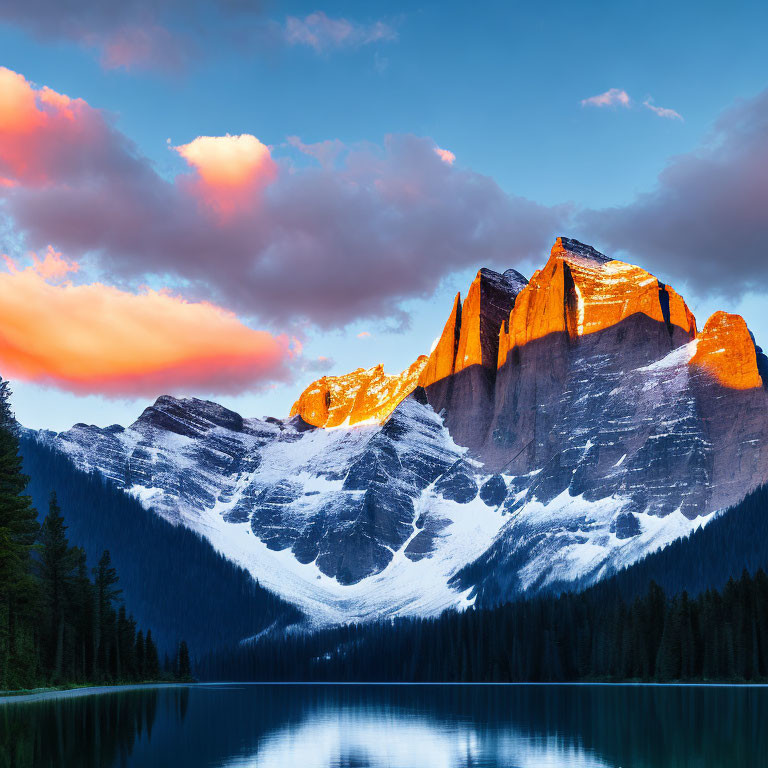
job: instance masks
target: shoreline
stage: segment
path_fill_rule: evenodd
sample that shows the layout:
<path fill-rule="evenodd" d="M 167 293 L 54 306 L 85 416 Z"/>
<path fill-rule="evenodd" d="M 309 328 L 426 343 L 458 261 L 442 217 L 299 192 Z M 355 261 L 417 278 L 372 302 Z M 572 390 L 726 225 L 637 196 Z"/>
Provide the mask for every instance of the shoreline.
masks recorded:
<path fill-rule="evenodd" d="M 13 695 L 0 695 L 0 706 L 15 703 L 28 703 L 74 697 L 115 693 L 127 690 L 137 690 L 191 687 L 201 688 L 242 686 L 351 687 L 475 687 L 616 687 L 707 688 L 738 688 L 743 689 L 768 688 L 768 683 L 739 683 L 715 682 L 711 683 L 613 682 L 420 682 L 359 682 L 267 681 L 238 681 L 213 681 L 189 683 L 156 683 L 96 686 Z"/>
<path fill-rule="evenodd" d="M 135 684 L 90 686 L 86 687 L 15 694 L 11 695 L 0 695 L 0 705 L 19 703 L 29 703 L 46 700 L 113 693 L 130 690 L 189 687 L 195 683 L 139 683 Z"/>

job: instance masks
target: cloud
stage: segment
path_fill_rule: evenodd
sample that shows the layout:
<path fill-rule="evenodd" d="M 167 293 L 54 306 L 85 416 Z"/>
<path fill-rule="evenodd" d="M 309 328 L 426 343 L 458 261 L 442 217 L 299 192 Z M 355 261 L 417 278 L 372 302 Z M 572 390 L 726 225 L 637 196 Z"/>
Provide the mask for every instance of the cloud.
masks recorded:
<path fill-rule="evenodd" d="M 249 0 L 196 0 L 192 3 L 185 0 L 123 0 L 119 3 L 100 0 L 5 0 L 0 6 L 0 20 L 17 26 L 44 40 L 66 40 L 95 51 L 105 68 L 180 70 L 189 64 L 206 44 L 214 40 L 234 40 L 246 21 L 253 23 L 253 16 L 261 11 L 261 3 Z"/>
<path fill-rule="evenodd" d="M 190 189 L 206 204 L 226 218 L 238 211 L 243 211 L 256 204 L 263 189 L 277 177 L 277 166 L 271 156 L 269 148 L 253 136 L 245 134 L 237 136 L 212 137 L 208 136 L 198 137 L 191 142 L 174 148 L 195 170 L 197 175 Z"/>
<path fill-rule="evenodd" d="M 289 379 L 289 364 L 296 351 L 287 336 L 276 336 L 244 326 L 233 314 L 207 302 L 190 302 L 169 293 L 147 289 L 137 295 L 98 283 L 77 286 L 62 280 L 69 271 L 76 271 L 77 265 L 65 261 L 60 254 L 49 248 L 42 260 L 35 257 L 33 265 L 23 270 L 7 259 L 9 270 L 0 274 L 0 363 L 4 376 L 56 387 L 77 394 L 101 394 L 109 397 L 155 395 L 160 391 L 182 392 L 235 393 L 257 389 L 269 382 Z"/>
<path fill-rule="evenodd" d="M 337 139 L 327 140 L 309 144 L 304 144 L 298 136 L 289 136 L 286 140 L 289 145 L 295 148 L 305 155 L 312 157 L 325 167 L 332 167 L 345 150 L 344 143 Z"/>
<path fill-rule="evenodd" d="M 455 161 L 456 157 L 454 153 L 446 149 L 435 147 L 434 151 L 442 161 L 448 165 L 452 165 Z"/>
<path fill-rule="evenodd" d="M 301 370 L 314 374 L 324 374 L 331 370 L 335 364 L 334 359 L 324 356 L 318 356 L 315 358 L 302 358 L 300 365 Z"/>
<path fill-rule="evenodd" d="M 122 0 L 118 2 L 103 0 L 4 0 L 0 5 L 0 23 L 11 24 L 43 40 L 67 41 L 94 52 L 105 70 L 148 70 L 178 73 L 203 60 L 213 51 L 234 48 L 243 56 L 276 47 L 303 45 L 322 53 L 344 48 L 351 49 L 381 41 L 393 41 L 398 37 L 394 26 L 381 20 L 365 23 L 343 18 L 332 18 L 320 10 L 303 17 L 290 16 L 282 23 L 266 18 L 263 0 Z"/>
<path fill-rule="evenodd" d="M 357 334 L 357 338 L 361 339 L 368 338 L 371 336 L 371 332 L 363 331 Z"/>
<path fill-rule="evenodd" d="M 0 175 L 12 183 L 0 188 L 1 206 L 25 248 L 38 251 L 50 243 L 114 281 L 139 282 L 154 274 L 181 285 L 189 298 L 205 298 L 279 328 L 306 322 L 323 327 L 339 327 L 359 318 L 406 318 L 399 305 L 405 299 L 429 296 L 447 274 L 480 264 L 501 267 L 538 262 L 571 211 L 567 206 L 549 207 L 503 192 L 490 177 L 443 163 L 430 139 L 407 135 L 387 136 L 382 144 L 342 145 L 332 165 L 295 167 L 287 157 L 275 157 L 254 137 L 228 137 L 184 145 L 188 168 L 173 179 L 162 178 L 105 114 L 85 104 L 30 85 L 22 78 L 20 93 L 28 100 L 31 91 L 34 119 L 9 128 L 17 112 L 0 107 Z M 245 154 L 254 159 L 244 183 L 255 179 L 261 195 L 236 215 L 222 217 L 215 206 L 201 205 L 194 184 L 239 190 L 241 178 L 226 171 L 230 148 L 250 147 Z"/>
<path fill-rule="evenodd" d="M 689 284 L 701 294 L 738 294 L 751 289 L 764 289 L 768 275 L 767 243 L 768 237 L 768 89 L 752 99 L 739 102 L 723 113 L 716 123 L 713 132 L 696 150 L 672 158 L 659 175 L 654 189 L 625 206 L 585 212 L 580 218 L 580 229 L 611 250 L 625 252 L 641 263 Z"/>
<path fill-rule="evenodd" d="M 643 101 L 643 106 L 655 113 L 657 116 L 668 119 L 683 121 L 683 117 L 675 110 L 667 108 L 659 107 L 653 104 L 653 100 L 649 98 Z"/>
<path fill-rule="evenodd" d="M 338 48 L 354 48 L 380 41 L 394 41 L 397 36 L 395 29 L 384 21 L 377 21 L 371 24 L 364 24 L 343 18 L 331 18 L 321 11 L 317 11 L 302 18 L 291 16 L 287 17 L 284 28 L 285 39 L 289 44 L 309 46 L 319 53 Z"/>
<path fill-rule="evenodd" d="M 177 37 L 166 27 L 153 23 L 147 23 L 143 25 L 128 25 L 103 35 L 85 34 L 83 40 L 86 44 L 98 49 L 101 63 L 104 69 L 111 70 L 156 69 L 176 72 L 185 68 L 192 53 L 188 48 L 190 44 Z"/>
<path fill-rule="evenodd" d="M 618 88 L 612 88 L 607 91 L 602 93 L 582 100 L 580 105 L 585 106 L 603 107 L 619 105 L 625 107 L 629 107 L 631 102 L 630 98 L 626 91 Z"/>
<path fill-rule="evenodd" d="M 66 178 L 71 182 L 82 181 L 89 175 L 101 173 L 104 167 L 112 167 L 114 172 L 127 171 L 129 165 L 135 166 L 130 142 L 112 130 L 110 120 L 81 99 L 73 99 L 47 88 L 34 88 L 23 76 L 0 66 L 0 176 L 7 181 L 6 187 L 43 187 L 59 179 Z"/>
<path fill-rule="evenodd" d="M 582 100 L 580 105 L 585 106 L 602 107 L 619 106 L 630 108 L 633 103 L 631 98 L 625 90 L 612 88 L 605 92 Z M 643 106 L 661 118 L 683 121 L 683 117 L 679 113 L 672 109 L 657 106 L 653 103 L 653 99 L 649 97 L 642 102 Z"/>

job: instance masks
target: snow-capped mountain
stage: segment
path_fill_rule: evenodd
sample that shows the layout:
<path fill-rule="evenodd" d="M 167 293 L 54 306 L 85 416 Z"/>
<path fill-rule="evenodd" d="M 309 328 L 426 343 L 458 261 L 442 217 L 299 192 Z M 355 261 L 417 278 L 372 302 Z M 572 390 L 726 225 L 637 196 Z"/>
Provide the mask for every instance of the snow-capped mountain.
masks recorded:
<path fill-rule="evenodd" d="M 606 257 L 577 241 L 559 238 L 545 267 L 528 281 L 517 272 L 479 271 L 463 303 L 458 295 L 437 345 L 400 375 L 388 376 L 380 367 L 316 381 L 298 398 L 289 419 L 248 419 L 208 401 L 161 397 L 128 428 L 78 425 L 60 434 L 40 433 L 40 438 L 68 454 L 77 466 L 102 473 L 169 520 L 194 528 L 268 587 L 299 606 L 318 624 L 404 614 L 430 614 L 479 599 L 491 602 L 527 589 L 597 578 L 690 531 L 768 479 L 768 396 L 765 360 L 740 317 L 717 312 L 700 332 L 682 297 L 644 270 Z"/>

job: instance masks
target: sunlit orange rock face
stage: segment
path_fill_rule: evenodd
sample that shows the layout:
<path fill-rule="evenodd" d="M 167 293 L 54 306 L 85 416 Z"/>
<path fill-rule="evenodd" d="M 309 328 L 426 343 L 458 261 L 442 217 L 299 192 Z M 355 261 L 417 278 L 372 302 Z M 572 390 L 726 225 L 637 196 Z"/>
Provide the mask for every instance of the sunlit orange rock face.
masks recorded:
<path fill-rule="evenodd" d="M 697 338 L 696 351 L 690 361 L 690 365 L 706 372 L 721 385 L 730 389 L 743 390 L 760 387 L 763 382 L 758 370 L 756 349 L 750 333 L 744 320 L 741 316 L 720 311 L 712 315 Z"/>
<path fill-rule="evenodd" d="M 457 294 L 454 301 L 454 305 L 437 344 L 430 354 L 428 361 L 421 375 L 420 384 L 425 386 L 447 377 L 454 373 L 456 353 L 458 346 L 461 324 L 461 314 L 462 308 L 461 295 Z"/>
<path fill-rule="evenodd" d="M 678 334 L 680 341 L 693 339 L 696 334 L 696 320 L 679 294 L 643 269 L 623 262 L 609 259 L 590 247 L 566 238 L 558 238 L 551 251 L 550 258 L 543 269 L 536 272 L 518 297 L 507 323 L 500 328 L 498 368 L 505 364 L 509 351 L 551 334 L 564 333 L 573 339 L 604 330 L 636 314 L 642 314 L 667 326 L 671 334 Z"/>
<path fill-rule="evenodd" d="M 446 425 L 458 444 L 475 447 L 478 440 L 486 431 L 493 412 L 494 386 L 498 356 L 499 329 L 515 304 L 516 298 L 528 281 L 516 270 L 508 270 L 502 274 L 485 268 L 479 270 L 470 287 L 463 305 L 457 295 L 451 314 L 419 383 L 425 388 L 428 401 L 437 412 L 444 412 Z"/>
<path fill-rule="evenodd" d="M 428 360 L 427 356 L 420 356 L 411 366 L 400 374 L 392 375 L 386 374 L 381 365 L 368 369 L 361 368 L 342 376 L 325 376 L 311 384 L 300 396 L 291 409 L 290 416 L 300 415 L 307 423 L 320 427 L 349 426 L 383 422 L 400 402 L 413 391 Z"/>
<path fill-rule="evenodd" d="M 489 370 L 495 369 L 497 363 L 499 328 L 514 305 L 516 296 L 527 282 L 524 276 L 512 269 L 501 274 L 485 268 L 479 270 L 468 291 L 466 299 L 462 305 L 460 294 L 456 296 L 453 308 L 437 344 L 431 355 L 420 381 L 421 386 L 427 387 L 451 375 L 477 365 Z"/>

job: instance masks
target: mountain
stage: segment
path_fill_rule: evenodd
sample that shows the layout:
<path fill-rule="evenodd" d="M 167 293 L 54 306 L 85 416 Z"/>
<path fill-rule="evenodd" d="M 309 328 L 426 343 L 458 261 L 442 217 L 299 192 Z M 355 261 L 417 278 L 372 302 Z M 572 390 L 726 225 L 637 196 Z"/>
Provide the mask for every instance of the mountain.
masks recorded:
<path fill-rule="evenodd" d="M 680 295 L 641 268 L 611 259 L 575 240 L 559 237 L 545 266 L 528 280 L 515 271 L 479 270 L 463 302 L 458 294 L 434 350 L 398 375 L 387 375 L 380 367 L 317 380 L 300 395 L 288 419 L 248 419 L 206 400 L 161 397 L 127 428 L 77 425 L 62 434 L 38 433 L 37 439 L 67 455 L 79 468 L 98 471 L 171 522 L 192 528 L 268 587 L 299 607 L 316 626 L 392 615 L 435 614 L 447 607 L 501 601 L 520 591 L 589 583 L 696 529 L 768 479 L 768 391 L 764 383 L 768 364 L 740 317 L 718 312 L 701 329 Z"/>

